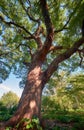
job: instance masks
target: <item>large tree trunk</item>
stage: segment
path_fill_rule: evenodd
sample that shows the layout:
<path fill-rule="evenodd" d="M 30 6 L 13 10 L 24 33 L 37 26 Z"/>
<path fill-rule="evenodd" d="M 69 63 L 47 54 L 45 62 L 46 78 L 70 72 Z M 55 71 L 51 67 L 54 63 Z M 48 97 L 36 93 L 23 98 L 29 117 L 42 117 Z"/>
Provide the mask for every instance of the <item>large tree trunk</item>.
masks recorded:
<path fill-rule="evenodd" d="M 19 103 L 17 111 L 15 113 L 11 119 L 5 123 L 5 127 L 8 126 L 14 126 L 24 118 L 28 118 L 30 119 L 34 116 L 40 118 L 41 112 L 41 101 L 42 91 L 43 85 L 44 87 L 42 80 L 43 82 L 43 78 L 42 74 L 43 75 L 41 71 L 41 65 L 40 67 L 39 62 L 37 66 L 36 64 L 33 68 L 32 66 L 29 72 L 27 77 L 27 81 L 24 89 L 20 100 Z M 0 130 L 4 130 L 4 128 L 1 129 L 0 127 Z"/>

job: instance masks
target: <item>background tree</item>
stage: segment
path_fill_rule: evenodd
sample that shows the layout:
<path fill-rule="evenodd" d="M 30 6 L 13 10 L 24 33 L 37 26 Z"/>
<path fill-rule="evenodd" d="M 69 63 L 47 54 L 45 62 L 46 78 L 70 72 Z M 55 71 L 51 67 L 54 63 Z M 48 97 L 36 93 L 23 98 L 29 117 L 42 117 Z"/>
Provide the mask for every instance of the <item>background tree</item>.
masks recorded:
<path fill-rule="evenodd" d="M 26 83 L 25 84 L 25 85 L 21 98 L 19 102 L 18 108 L 16 112 L 12 118 L 6 123 L 5 122 L 5 126 L 11 125 L 13 126 L 17 124 L 22 118 L 27 118 L 31 119 L 34 116 L 38 116 L 36 117 L 40 118 L 41 104 L 41 99 L 42 91 L 45 86 L 45 85 L 56 70 L 62 65 L 61 63 L 66 60 L 65 65 L 67 64 L 68 58 L 72 57 L 71 58 L 75 57 L 79 60 L 76 60 L 81 66 L 83 61 L 84 48 L 83 50 L 84 37 L 81 38 L 81 30 L 82 22 L 84 18 L 84 12 L 83 10 L 84 6 L 84 2 L 83 0 L 73 1 L 68 1 L 64 0 L 58 1 L 50 0 L 52 1 L 42 0 L 32 0 L 34 1 L 26 0 L 20 0 L 16 1 L 16 0 L 13 1 L 1 0 L 0 5 L 0 26 L 1 24 L 0 32 L 1 36 L 0 41 L 0 69 L 1 73 L 0 74 L 0 81 L 2 81 L 7 78 L 10 73 L 11 72 L 12 72 L 18 76 L 23 78 L 23 80 L 22 84 Z M 78 57 L 78 53 L 81 59 L 80 61 Z"/>
<path fill-rule="evenodd" d="M 8 107 L 6 108 L 11 108 L 15 106 L 17 103 L 18 105 L 19 98 L 16 94 L 10 91 L 8 93 L 4 94 L 3 95 L 0 99 L 0 102 L 2 102 L 4 106 Z"/>
<path fill-rule="evenodd" d="M 12 116 L 14 113 L 17 107 L 19 101 L 19 97 L 14 93 L 10 91 L 8 93 L 4 94 L 3 95 L 0 99 L 0 121 L 4 120 L 8 120 L 11 116 L 12 118 Z"/>
<path fill-rule="evenodd" d="M 45 90 L 45 96 L 44 96 L 45 98 L 43 98 L 43 103 L 44 101 L 43 106 L 45 103 L 45 109 L 48 103 L 49 107 L 48 105 L 49 108 L 50 106 L 49 102 L 47 102 L 46 98 L 49 98 L 47 99 L 52 100 L 53 103 L 54 101 L 56 105 L 57 103 L 58 107 L 59 105 L 61 109 L 64 109 L 70 111 L 68 110 L 78 109 L 82 109 L 84 105 L 84 100 L 83 96 L 84 90 L 83 86 L 84 82 L 84 74 L 82 73 L 77 74 L 73 73 L 68 75 L 68 73 L 64 71 L 60 71 L 58 74 L 58 76 L 54 77 L 52 77 L 49 83 L 47 88 Z M 54 103 L 52 104 L 54 105 Z"/>

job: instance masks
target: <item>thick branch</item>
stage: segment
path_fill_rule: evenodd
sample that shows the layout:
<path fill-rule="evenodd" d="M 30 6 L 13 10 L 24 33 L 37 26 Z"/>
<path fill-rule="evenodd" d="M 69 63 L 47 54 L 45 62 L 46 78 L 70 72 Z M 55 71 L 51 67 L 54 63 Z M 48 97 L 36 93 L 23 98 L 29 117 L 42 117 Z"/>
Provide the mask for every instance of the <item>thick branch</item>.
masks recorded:
<path fill-rule="evenodd" d="M 84 44 L 84 38 L 81 38 L 81 39 L 74 43 L 74 45 L 72 47 L 62 54 L 58 55 L 59 56 L 55 58 L 52 62 L 44 73 L 45 75 L 46 73 L 46 75 L 47 79 L 46 77 L 47 81 L 53 73 L 57 70 L 59 63 L 60 63 L 67 59 L 75 53 L 82 44 Z"/>
<path fill-rule="evenodd" d="M 35 39 L 37 43 L 39 51 L 42 47 L 43 45 L 43 44 L 40 37 L 36 37 L 38 38 L 35 38 Z"/>
<path fill-rule="evenodd" d="M 34 37 L 39 37 L 41 33 L 42 35 L 44 33 L 44 31 L 43 27 L 39 26 L 36 30 L 34 34 L 36 36 Z"/>
<path fill-rule="evenodd" d="M 37 41 L 38 49 L 41 49 L 43 45 L 42 41 L 40 37 L 40 35 L 44 33 L 44 31 L 43 27 L 39 26 L 38 27 L 35 32 L 34 34 L 35 38 L 36 43 Z"/>
<path fill-rule="evenodd" d="M 43 45 L 43 44 L 39 35 L 41 34 L 38 35 L 34 33 L 33 35 L 28 37 L 23 35 L 21 36 L 26 40 L 35 40 L 37 44 L 39 50 L 40 49 L 41 49 Z"/>
<path fill-rule="evenodd" d="M 39 55 L 37 54 L 39 60 L 44 61 L 48 52 L 49 52 L 49 50 L 52 44 L 54 33 L 52 24 L 49 14 L 48 10 L 48 6 L 46 2 L 46 0 L 40 0 L 41 10 L 42 8 L 42 13 L 44 20 L 47 32 L 46 41 L 45 39 L 44 45 L 40 50 L 38 53 L 39 53 Z"/>
<path fill-rule="evenodd" d="M 53 31 L 52 23 L 50 18 L 48 10 L 48 6 L 46 2 L 46 0 L 40 0 L 41 10 L 42 8 L 42 13 L 44 20 L 47 32 L 47 34 L 54 32 Z"/>
<path fill-rule="evenodd" d="M 59 50 L 64 49 L 63 46 L 54 46 L 52 45 L 49 50 L 49 52 Z"/>

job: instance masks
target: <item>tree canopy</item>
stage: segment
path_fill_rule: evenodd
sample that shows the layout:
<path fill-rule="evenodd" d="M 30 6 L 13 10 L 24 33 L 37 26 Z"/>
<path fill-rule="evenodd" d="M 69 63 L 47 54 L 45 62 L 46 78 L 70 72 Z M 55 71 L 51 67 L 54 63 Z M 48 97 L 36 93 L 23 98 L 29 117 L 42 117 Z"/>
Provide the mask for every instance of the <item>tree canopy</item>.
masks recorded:
<path fill-rule="evenodd" d="M 0 5 L 0 82 L 1 82 L 6 79 L 9 75 L 11 71 L 19 77 L 23 78 L 23 80 L 21 83 L 23 86 L 25 79 L 26 75 L 28 72 L 28 68 L 31 61 L 32 61 L 33 55 L 43 48 L 49 29 L 48 27 L 52 20 L 53 29 L 55 34 L 54 37 L 52 45 L 49 50 L 46 57 L 46 60 L 43 65 L 43 70 L 45 70 L 52 62 L 58 55 L 62 54 L 68 50 L 68 49 L 74 45 L 75 41 L 77 41 L 82 36 L 81 32 L 82 22 L 84 18 L 84 1 L 82 0 L 77 0 L 79 1 L 73 0 L 68 1 L 66 0 L 61 0 L 57 1 L 51 0 L 52 1 L 47 0 L 48 8 L 51 21 L 47 20 L 47 15 L 49 14 L 44 14 L 45 20 L 43 18 L 40 6 L 41 6 L 41 4 L 39 0 L 31 0 L 33 1 L 25 0 L 7 0 L 1 0 Z M 61 65 L 65 67 L 71 68 L 75 65 L 76 66 L 80 64 L 83 66 L 82 61 L 84 52 L 83 45 L 82 45 L 78 52 L 71 57 L 71 61 L 70 59 L 66 62 L 65 62 Z M 75 45 L 74 48 L 76 48 Z M 42 40 L 43 42 L 40 41 Z M 72 61 L 73 58 L 73 63 Z"/>
<path fill-rule="evenodd" d="M 21 86 L 25 86 L 16 111 L 12 118 L 0 127 L 0 130 L 3 126 L 3 130 L 8 126 L 13 126 L 14 128 L 17 123 L 23 119 L 21 118 L 26 118 L 32 120 L 33 117 L 41 118 L 41 100 L 43 89 L 50 79 L 51 78 L 58 75 L 57 72 L 68 69 L 68 72 L 74 71 L 79 65 L 83 68 L 84 67 L 84 63 L 83 59 L 84 55 L 84 39 L 83 32 L 84 10 L 84 0 L 69 0 L 71 1 L 63 0 L 30 0 L 1 0 L 0 3 L 0 83 L 7 78 L 11 72 L 22 79 L 21 83 L 20 81 Z M 74 82 L 70 85 L 75 86 Z M 73 92 L 75 89 L 70 90 Z"/>

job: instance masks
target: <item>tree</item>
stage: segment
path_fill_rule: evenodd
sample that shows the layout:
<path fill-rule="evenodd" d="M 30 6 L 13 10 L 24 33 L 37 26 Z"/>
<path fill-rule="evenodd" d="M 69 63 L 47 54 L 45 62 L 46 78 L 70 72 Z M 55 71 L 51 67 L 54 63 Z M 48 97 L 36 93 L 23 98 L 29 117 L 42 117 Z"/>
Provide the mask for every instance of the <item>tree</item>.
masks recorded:
<path fill-rule="evenodd" d="M 46 94 L 45 98 L 43 98 L 45 102 L 46 98 L 47 95 L 47 98 L 53 101 L 54 101 L 54 99 L 56 104 L 60 104 L 61 108 L 64 109 L 68 110 L 71 109 L 83 109 L 84 103 L 84 97 L 83 99 L 84 91 L 83 85 L 84 83 L 84 75 L 81 71 L 81 73 L 73 73 L 68 75 L 68 73 L 64 71 L 60 71 L 58 74 L 58 77 L 52 77 L 48 86 L 45 91 L 45 96 Z M 46 101 L 43 105 L 47 106 L 46 105 L 48 104 L 49 106 L 49 102 Z"/>
<path fill-rule="evenodd" d="M 58 67 L 60 67 L 61 63 L 65 61 L 66 59 L 68 62 L 68 58 L 75 56 L 76 57 L 80 56 L 81 60 L 80 64 L 82 65 L 84 51 L 83 46 L 84 41 L 84 37 L 81 36 L 81 27 L 82 21 L 84 17 L 84 12 L 83 10 L 84 4 L 83 0 L 73 1 L 60 0 L 58 1 L 50 0 L 52 1 L 46 0 L 16 0 L 12 1 L 12 0 L 9 1 L 5 0 L 1 0 L 0 5 L 0 18 L 1 24 L 0 22 L 1 27 L 0 31 L 1 35 L 0 44 L 0 58 L 1 56 L 0 65 L 1 77 L 0 81 L 1 81 L 7 78 L 11 71 L 15 73 L 18 76 L 23 77 L 25 84 L 25 85 L 21 98 L 19 102 L 18 108 L 16 112 L 10 120 L 5 123 L 5 126 L 11 125 L 12 126 L 16 125 L 22 118 L 27 118 L 31 119 L 34 116 L 38 116 L 36 117 L 40 118 L 41 108 L 41 98 L 43 89 L 48 81 L 55 71 L 57 71 Z M 27 73 L 26 80 L 25 82 L 25 76 Z"/>
<path fill-rule="evenodd" d="M 0 102 L 2 102 L 4 106 L 8 107 L 6 108 L 11 108 L 18 104 L 19 98 L 16 94 L 10 91 L 8 93 L 4 94 L 3 95 L 0 99 Z"/>
<path fill-rule="evenodd" d="M 5 92 L 3 95 L 0 99 L 0 121 L 4 120 L 8 120 L 14 113 L 17 107 L 19 101 L 19 97 L 14 93 L 10 91 L 9 92 L 5 94 Z"/>
<path fill-rule="evenodd" d="M 84 97 L 83 99 L 84 95 L 84 87 L 83 89 L 84 79 L 83 81 L 84 77 L 84 74 L 80 73 L 81 74 L 76 74 L 72 76 L 68 79 L 68 83 L 69 83 L 66 89 L 67 89 L 66 92 L 67 97 L 69 97 L 72 101 L 72 105 L 74 106 L 72 106 L 74 109 L 81 108 L 83 109 L 84 103 Z"/>

